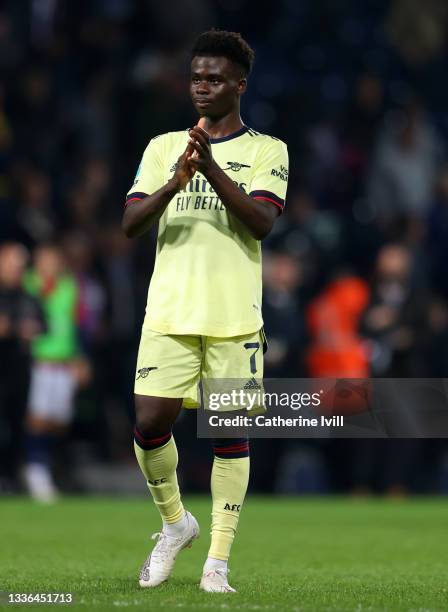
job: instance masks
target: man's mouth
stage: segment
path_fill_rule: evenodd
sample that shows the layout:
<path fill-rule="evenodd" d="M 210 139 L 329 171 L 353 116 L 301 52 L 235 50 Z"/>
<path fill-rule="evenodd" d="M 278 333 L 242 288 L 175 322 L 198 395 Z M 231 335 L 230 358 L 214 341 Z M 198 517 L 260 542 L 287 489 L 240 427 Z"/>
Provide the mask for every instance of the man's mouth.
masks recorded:
<path fill-rule="evenodd" d="M 201 107 L 209 105 L 212 103 L 211 100 L 203 98 L 195 98 L 195 100 L 194 101 L 197 106 Z"/>

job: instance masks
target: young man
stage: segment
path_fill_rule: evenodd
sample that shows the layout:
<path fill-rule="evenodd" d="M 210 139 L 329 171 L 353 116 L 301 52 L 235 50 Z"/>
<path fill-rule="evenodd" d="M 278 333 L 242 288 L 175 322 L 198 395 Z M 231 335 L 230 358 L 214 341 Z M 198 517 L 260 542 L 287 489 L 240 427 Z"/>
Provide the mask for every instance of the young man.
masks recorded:
<path fill-rule="evenodd" d="M 14 242 L 0 243 L 0 417 L 0 488 L 0 492 L 10 493 L 20 491 L 19 471 L 23 442 L 23 422 L 26 410 L 31 368 L 31 345 L 34 338 L 45 330 L 46 323 L 43 311 L 38 300 L 27 293 L 23 287 L 23 282 L 29 254 L 23 245 Z"/>
<path fill-rule="evenodd" d="M 202 125 L 187 131 L 167 133 L 151 140 L 145 152 L 133 186 L 128 194 L 122 226 L 128 237 L 140 236 L 159 220 L 157 255 L 148 295 L 148 301 L 137 362 L 135 389 L 136 422 L 134 446 L 138 462 L 163 520 L 163 529 L 153 550 L 140 571 L 141 587 L 155 587 L 170 576 L 177 553 L 199 536 L 199 527 L 194 517 L 182 507 L 176 475 L 177 451 L 171 431 L 182 406 L 197 406 L 197 384 L 200 379 L 249 379 L 263 376 L 262 351 L 257 351 L 264 343 L 261 310 L 261 240 L 268 235 L 284 205 L 288 172 L 287 146 L 277 139 L 257 132 L 244 125 L 240 117 L 240 100 L 245 91 L 254 53 L 240 35 L 233 32 L 211 30 L 198 37 L 192 52 L 190 93 Z M 247 438 L 214 442 L 214 461 L 211 480 L 212 510 L 211 544 L 200 585 L 201 589 L 211 592 L 234 592 L 227 579 L 227 563 L 249 478 L 249 447 Z"/>
<path fill-rule="evenodd" d="M 66 271 L 64 254 L 56 244 L 42 244 L 34 251 L 34 267 L 27 272 L 24 279 L 24 288 L 41 303 L 47 323 L 47 330 L 33 339 L 32 348 L 33 362 L 25 428 L 26 433 L 24 477 L 26 485 L 32 497 L 41 502 L 50 503 L 57 499 L 58 493 L 52 474 L 52 457 L 54 444 L 65 436 L 73 417 L 75 393 L 78 385 L 84 378 L 86 383 L 89 376 L 87 363 L 79 356 L 77 318 L 78 290 L 74 276 Z"/>

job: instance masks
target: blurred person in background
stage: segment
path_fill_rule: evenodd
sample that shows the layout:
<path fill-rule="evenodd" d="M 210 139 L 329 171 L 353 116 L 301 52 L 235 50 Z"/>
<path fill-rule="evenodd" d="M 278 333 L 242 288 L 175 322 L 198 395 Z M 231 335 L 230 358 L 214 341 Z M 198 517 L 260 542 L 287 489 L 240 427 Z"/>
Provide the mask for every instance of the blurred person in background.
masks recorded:
<path fill-rule="evenodd" d="M 339 271 L 317 296 L 307 305 L 306 318 L 310 341 L 306 353 L 306 364 L 309 375 L 314 378 L 323 378 L 328 377 L 365 378 L 369 377 L 369 365 L 366 347 L 358 331 L 360 320 L 369 300 L 369 287 L 365 281 L 352 273 L 344 271 Z"/>
<path fill-rule="evenodd" d="M 263 308 L 265 327 L 269 340 L 269 349 L 265 358 L 265 376 L 270 377 L 279 377 L 290 378 L 297 377 L 302 369 L 300 365 L 300 356 L 304 344 L 305 332 L 304 323 L 299 301 L 299 288 L 303 280 L 303 275 L 301 262 L 284 250 L 283 252 L 263 252 Z"/>
<path fill-rule="evenodd" d="M 306 327 L 306 344 L 303 348 L 303 373 L 312 378 L 367 378 L 369 374 L 368 356 L 365 344 L 358 332 L 360 318 L 369 301 L 369 287 L 364 280 L 349 269 L 338 267 L 337 262 L 332 266 L 330 260 L 324 273 L 330 277 L 317 294 L 312 296 L 304 308 L 304 320 Z M 277 490 L 287 493 L 298 492 L 313 494 L 344 487 L 341 482 L 351 468 L 350 460 L 346 468 L 344 464 L 350 440 L 329 439 L 327 440 L 297 440 L 286 442 L 286 451 L 280 461 L 280 468 L 278 472 Z"/>
<path fill-rule="evenodd" d="M 107 425 L 108 407 L 103 400 L 103 389 L 113 389 L 114 374 L 107 367 L 107 355 L 112 356 L 114 352 L 111 348 L 105 322 L 105 313 L 107 302 L 106 291 L 98 269 L 97 254 L 93 240 L 80 230 L 74 230 L 62 236 L 61 243 L 67 264 L 67 269 L 75 279 L 78 297 L 76 311 L 76 317 L 80 352 L 85 355 L 91 365 L 92 374 L 88 384 L 84 385 L 76 397 L 76 413 L 70 433 L 71 450 L 75 467 L 78 460 L 86 462 L 86 456 L 109 456 L 108 451 L 117 445 L 117 438 L 110 435 Z M 76 478 L 75 471 L 65 469 L 66 482 L 69 476 L 73 477 L 73 481 L 68 483 L 70 488 L 82 488 L 82 482 Z M 107 371 L 108 377 L 99 376 L 103 368 Z M 103 349 L 106 343 L 107 350 Z"/>
<path fill-rule="evenodd" d="M 76 128 L 76 136 L 79 140 L 78 146 L 83 153 L 90 156 L 105 156 L 117 145 L 114 141 L 116 124 L 113 120 L 114 107 L 111 103 L 114 93 L 115 82 L 113 72 L 103 70 L 94 73 L 89 79 L 86 85 L 82 103 L 74 106 L 75 117 L 73 118 Z"/>
<path fill-rule="evenodd" d="M 94 251 L 91 239 L 79 230 L 63 235 L 62 246 L 68 269 L 75 279 L 77 290 L 77 312 L 76 316 L 80 345 L 83 353 L 91 355 L 94 351 L 99 339 L 104 337 L 104 312 L 106 305 L 106 297 L 104 288 L 97 275 L 94 266 Z"/>
<path fill-rule="evenodd" d="M 337 182 L 340 170 L 340 142 L 338 130 L 338 118 L 332 113 L 322 113 L 312 125 L 306 128 L 307 159 L 306 164 L 306 180 L 314 196 L 321 206 L 328 204 L 333 207 L 337 199 L 338 187 Z"/>
<path fill-rule="evenodd" d="M 415 217 L 421 218 L 426 216 L 431 205 L 434 181 L 441 162 L 442 150 L 440 140 L 419 103 L 412 101 L 405 106 L 402 111 L 390 113 L 379 136 L 370 171 L 367 188 L 367 194 L 370 208 L 375 212 L 378 222 L 389 239 L 402 239 L 400 226 L 403 219 Z"/>
<path fill-rule="evenodd" d="M 360 322 L 359 333 L 367 340 L 371 376 L 393 378 L 423 377 L 431 374 L 427 344 L 431 336 L 431 318 L 428 313 L 429 297 L 423 288 L 415 285 L 413 274 L 415 256 L 409 247 L 398 243 L 390 243 L 382 247 L 377 256 L 375 270 L 370 290 L 370 299 Z M 405 495 L 415 483 L 414 479 L 421 461 L 422 441 L 410 439 L 353 440 L 351 445 L 357 460 L 352 466 L 352 489 L 355 494 L 363 494 L 373 491 L 380 491 L 394 497 Z M 383 424 L 387 431 L 389 425 L 393 430 L 394 414 L 384 409 Z M 434 308 L 433 329 L 439 324 L 443 327 L 443 319 Z"/>
<path fill-rule="evenodd" d="M 111 183 L 111 165 L 105 158 L 93 156 L 84 160 L 75 178 L 66 176 L 65 181 L 68 187 L 61 212 L 64 230 L 68 233 L 72 232 L 74 228 L 85 235 L 88 240 L 95 245 L 99 237 L 99 227 L 103 227 L 106 219 L 110 218 L 110 207 L 109 202 Z"/>
<path fill-rule="evenodd" d="M 384 115 L 384 84 L 379 75 L 373 73 L 365 72 L 360 75 L 355 82 L 353 96 L 342 125 L 343 158 L 346 162 L 348 168 L 357 169 L 363 178 L 369 159 L 370 153 L 375 142 L 376 134 Z"/>
<path fill-rule="evenodd" d="M 344 253 L 344 235 L 342 219 L 338 211 L 318 208 L 316 200 L 310 191 L 302 187 L 297 187 L 291 194 L 288 200 L 288 208 L 279 220 L 272 233 L 266 241 L 266 245 L 273 250 L 286 251 L 300 263 L 300 296 L 302 301 L 306 301 L 315 294 L 342 260 Z"/>
<path fill-rule="evenodd" d="M 428 255 L 431 263 L 429 272 L 432 286 L 437 288 L 438 292 L 448 299 L 448 276 L 447 272 L 448 250 L 448 163 L 447 160 L 440 171 L 435 184 L 435 191 L 433 196 L 432 205 L 427 218 L 427 231 L 424 243 L 424 248 Z"/>
<path fill-rule="evenodd" d="M 34 267 L 26 273 L 24 285 L 29 294 L 40 300 L 45 314 L 48 328 L 46 332 L 37 336 L 32 343 L 32 353 L 34 359 L 26 420 L 26 436 L 24 476 L 26 485 L 32 497 L 43 502 L 51 502 L 55 500 L 58 492 L 52 474 L 52 455 L 55 442 L 63 438 L 73 417 L 74 397 L 78 384 L 87 382 L 90 376 L 89 365 L 79 354 L 77 319 L 78 291 L 75 278 L 66 272 L 63 254 L 60 248 L 54 244 L 42 244 L 36 248 L 34 255 Z"/>
<path fill-rule="evenodd" d="M 299 296 L 299 289 L 303 281 L 303 271 L 302 262 L 287 251 L 263 251 L 263 317 L 266 333 L 269 339 L 269 349 L 265 356 L 265 378 L 295 378 L 303 375 L 303 365 L 300 360 L 305 342 L 305 328 L 302 307 Z M 286 440 L 274 438 L 272 439 L 252 439 L 253 457 L 251 465 L 251 489 L 261 493 L 273 492 L 278 476 L 278 470 Z"/>
<path fill-rule="evenodd" d="M 393 44 L 397 46 L 404 60 L 418 69 L 443 51 L 446 44 L 446 36 L 448 28 L 448 5 L 442 0 L 427 0 L 423 3 L 418 0 L 394 0 L 389 3 L 389 13 L 386 24 L 387 31 Z"/>
<path fill-rule="evenodd" d="M 393 243 L 384 246 L 378 253 L 374 276 L 370 291 L 370 299 L 360 322 L 360 334 L 369 341 L 370 368 L 372 376 L 393 377 L 422 377 L 427 373 L 424 355 L 426 332 L 426 311 L 427 297 L 422 288 L 413 286 L 413 254 L 409 248 L 401 244 Z"/>
<path fill-rule="evenodd" d="M 59 149 L 61 108 L 55 95 L 55 88 L 54 73 L 42 62 L 37 61 L 27 63 L 21 66 L 11 87 L 11 99 L 10 112 L 15 125 L 16 153 L 19 157 L 31 160 L 42 168 L 48 169 L 56 163 Z"/>
<path fill-rule="evenodd" d="M 345 194 L 346 206 L 350 205 L 355 199 L 363 195 L 366 175 L 368 171 L 373 147 L 379 127 L 384 115 L 384 84 L 378 76 L 367 72 L 360 75 L 355 84 L 353 98 L 342 121 L 340 149 L 340 170 L 337 179 L 340 185 L 339 190 Z"/>
<path fill-rule="evenodd" d="M 308 375 L 314 378 L 367 378 L 369 374 L 369 365 L 366 347 L 358 331 L 360 320 L 369 300 L 369 287 L 365 281 L 349 270 L 340 269 L 335 271 L 333 276 L 318 294 L 309 303 L 306 310 L 306 318 L 309 342 L 305 352 L 305 359 Z M 343 462 L 347 455 L 347 447 L 350 447 L 350 440 L 330 439 L 319 445 L 326 460 L 326 465 L 333 489 L 346 486 L 344 480 L 355 457 L 351 454 L 346 468 Z M 314 469 L 314 480 L 322 479 L 318 462 Z"/>
<path fill-rule="evenodd" d="M 137 306 L 144 307 L 144 298 L 140 301 L 138 297 L 139 286 L 135 260 L 136 242 L 128 240 L 119 226 L 111 223 L 103 226 L 101 238 L 97 243 L 101 257 L 100 273 L 105 297 L 105 306 L 103 315 L 103 340 L 98 346 L 97 376 L 101 386 L 104 420 L 103 426 L 111 433 L 108 451 L 111 457 L 120 458 L 129 457 L 129 437 L 132 433 L 135 418 L 133 402 L 129 392 L 129 382 L 134 377 L 135 365 L 135 352 L 138 346 L 138 327 L 141 320 L 141 313 Z M 147 291 L 147 280 L 146 276 L 142 293 Z M 148 259 L 151 263 L 152 256 L 145 259 L 145 273 Z"/>
<path fill-rule="evenodd" d="M 53 187 L 50 176 L 42 169 L 30 164 L 26 163 L 20 165 L 16 173 L 19 181 L 17 209 L 15 223 L 15 232 L 19 239 L 31 249 L 38 244 L 53 239 L 57 224 L 53 208 Z"/>
<path fill-rule="evenodd" d="M 19 477 L 18 470 L 21 457 L 22 446 L 23 420 L 26 408 L 31 365 L 30 344 L 35 337 L 45 329 L 44 315 L 38 300 L 28 294 L 22 287 L 23 277 L 28 259 L 28 252 L 20 243 L 6 243 L 0 246 L 0 417 L 0 493 L 19 490 Z"/>

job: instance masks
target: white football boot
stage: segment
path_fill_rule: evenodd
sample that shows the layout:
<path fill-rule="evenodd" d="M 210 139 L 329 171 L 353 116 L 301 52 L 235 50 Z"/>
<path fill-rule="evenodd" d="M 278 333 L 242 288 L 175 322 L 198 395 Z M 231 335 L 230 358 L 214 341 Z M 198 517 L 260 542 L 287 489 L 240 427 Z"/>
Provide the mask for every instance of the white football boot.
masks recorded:
<path fill-rule="evenodd" d="M 229 585 L 227 577 L 228 571 L 222 568 L 218 568 L 214 570 L 204 571 L 200 584 L 200 589 L 207 592 L 224 593 L 233 593 L 237 591 Z"/>
<path fill-rule="evenodd" d="M 24 482 L 28 491 L 32 498 L 39 502 L 46 504 L 51 504 L 57 501 L 58 497 L 58 491 L 54 483 L 53 478 L 49 469 L 47 466 L 37 463 L 29 463 L 24 466 L 23 473 Z"/>
<path fill-rule="evenodd" d="M 197 522 L 190 512 L 186 511 L 187 525 L 183 534 L 178 537 L 169 536 L 163 532 L 153 534 L 152 539 L 157 539 L 157 543 L 145 562 L 140 572 L 139 579 L 139 585 L 142 587 L 155 587 L 168 579 L 171 574 L 178 553 L 183 549 L 187 547 L 191 547 L 193 541 L 199 537 L 200 530 Z"/>

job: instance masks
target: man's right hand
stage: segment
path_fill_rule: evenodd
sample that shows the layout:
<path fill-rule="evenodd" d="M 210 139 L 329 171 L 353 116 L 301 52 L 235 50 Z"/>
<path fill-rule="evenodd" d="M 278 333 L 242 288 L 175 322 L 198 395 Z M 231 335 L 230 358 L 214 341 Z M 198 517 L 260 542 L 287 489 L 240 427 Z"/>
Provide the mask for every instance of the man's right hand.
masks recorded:
<path fill-rule="evenodd" d="M 172 180 L 177 190 L 183 190 L 194 175 L 196 170 L 189 160 L 193 152 L 193 148 L 189 144 L 183 154 L 179 157 L 176 165 L 176 169 L 173 176 L 171 180 Z"/>

